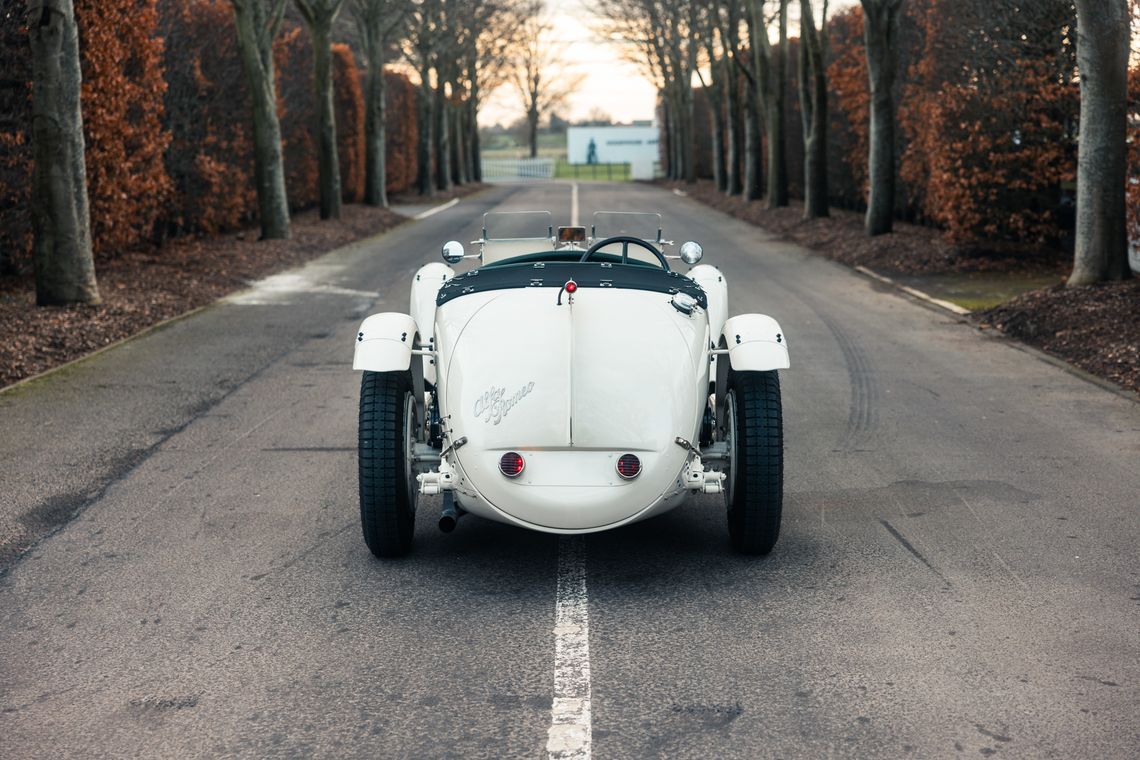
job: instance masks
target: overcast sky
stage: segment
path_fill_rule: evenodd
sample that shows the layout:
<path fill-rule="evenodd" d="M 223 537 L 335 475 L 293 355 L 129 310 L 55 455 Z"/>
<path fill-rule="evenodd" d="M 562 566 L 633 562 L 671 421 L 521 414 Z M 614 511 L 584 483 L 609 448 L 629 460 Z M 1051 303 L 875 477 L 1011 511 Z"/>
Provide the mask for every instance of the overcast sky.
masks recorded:
<path fill-rule="evenodd" d="M 624 122 L 654 118 L 656 91 L 637 66 L 622 59 L 618 45 L 599 36 L 594 29 L 594 19 L 583 0 L 546 0 L 558 37 L 568 43 L 565 55 L 568 70 L 582 74 L 585 78 L 575 94 L 556 112 L 572 121 L 586 118 L 593 108 L 600 108 L 617 121 Z M 523 117 L 524 110 L 516 86 L 508 83 L 490 96 L 480 112 L 479 120 L 482 125 L 509 124 Z M 858 0 L 830 0 L 829 17 L 853 4 Z M 792 8 L 790 26 L 795 26 L 798 18 L 797 8 Z M 799 32 L 790 28 L 793 37 Z"/>
<path fill-rule="evenodd" d="M 580 0 L 553 2 L 547 1 L 558 38 L 566 42 L 565 60 L 569 72 L 575 72 L 585 77 L 575 94 L 556 112 L 572 121 L 585 118 L 593 108 L 600 108 L 618 122 L 653 118 L 656 96 L 656 90 L 636 66 L 621 59 L 621 52 L 616 44 L 599 37 L 592 27 L 592 18 Z M 479 118 L 480 124 L 510 123 L 522 117 L 524 113 L 520 94 L 512 83 L 496 91 L 481 109 Z"/>

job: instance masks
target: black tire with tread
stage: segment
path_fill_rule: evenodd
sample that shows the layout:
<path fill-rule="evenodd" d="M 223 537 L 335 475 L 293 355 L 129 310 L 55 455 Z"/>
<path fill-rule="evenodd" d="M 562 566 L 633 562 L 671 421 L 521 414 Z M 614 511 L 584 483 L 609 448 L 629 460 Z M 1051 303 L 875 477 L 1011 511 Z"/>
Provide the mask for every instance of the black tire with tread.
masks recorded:
<path fill-rule="evenodd" d="M 408 372 L 366 372 L 362 379 L 360 399 L 358 436 L 360 509 L 364 539 L 371 552 L 378 557 L 387 558 L 403 556 L 411 547 L 414 530 L 414 505 L 409 497 L 409 485 L 405 473 L 405 402 L 411 386 Z"/>
<path fill-rule="evenodd" d="M 732 546 L 742 554 L 766 555 L 772 550 L 779 536 L 782 511 L 783 481 L 783 434 L 781 396 L 777 371 L 734 373 L 730 384 L 735 397 L 737 435 L 733 503 L 728 505 L 728 525 Z"/>

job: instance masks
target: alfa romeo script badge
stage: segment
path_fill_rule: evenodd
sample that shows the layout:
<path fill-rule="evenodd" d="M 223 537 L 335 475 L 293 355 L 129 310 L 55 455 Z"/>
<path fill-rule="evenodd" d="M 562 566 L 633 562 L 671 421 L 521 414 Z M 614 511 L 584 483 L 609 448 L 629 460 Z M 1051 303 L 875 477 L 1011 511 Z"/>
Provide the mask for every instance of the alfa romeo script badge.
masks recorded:
<path fill-rule="evenodd" d="M 476 400 L 473 413 L 478 417 L 483 417 L 484 422 L 497 425 L 507 416 L 511 409 L 531 392 L 535 384 L 532 380 L 509 397 L 505 396 L 506 389 L 493 387 Z"/>

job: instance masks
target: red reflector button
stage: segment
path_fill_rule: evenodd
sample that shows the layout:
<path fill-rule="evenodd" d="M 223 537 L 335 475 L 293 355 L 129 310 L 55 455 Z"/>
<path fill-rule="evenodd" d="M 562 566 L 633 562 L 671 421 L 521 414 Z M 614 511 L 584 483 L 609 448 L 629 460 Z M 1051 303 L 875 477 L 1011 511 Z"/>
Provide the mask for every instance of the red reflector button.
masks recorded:
<path fill-rule="evenodd" d="M 564 287 L 567 293 L 573 294 L 576 291 L 578 287 L 575 281 L 571 280 L 567 281 Z"/>
<path fill-rule="evenodd" d="M 625 454 L 618 459 L 617 466 L 617 471 L 622 478 L 631 479 L 639 475 L 641 470 L 641 464 L 639 458 L 632 454 Z"/>
<path fill-rule="evenodd" d="M 521 455 L 515 452 L 508 452 L 501 457 L 499 465 L 501 471 L 506 477 L 514 478 L 520 475 L 523 471 L 525 467 L 525 463 Z"/>

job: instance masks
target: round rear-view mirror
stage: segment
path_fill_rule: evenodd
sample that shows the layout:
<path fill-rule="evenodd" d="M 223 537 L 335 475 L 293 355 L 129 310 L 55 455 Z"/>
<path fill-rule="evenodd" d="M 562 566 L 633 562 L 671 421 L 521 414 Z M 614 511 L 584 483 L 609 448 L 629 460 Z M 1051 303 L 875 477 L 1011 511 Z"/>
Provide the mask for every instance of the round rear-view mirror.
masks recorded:
<path fill-rule="evenodd" d="M 681 258 L 686 264 L 693 265 L 697 264 L 703 258 L 703 249 L 700 244 L 692 241 L 684 243 L 681 247 L 679 253 Z"/>
<path fill-rule="evenodd" d="M 464 257 L 465 253 L 463 245 L 458 241 L 453 240 L 445 243 L 442 249 L 442 256 L 445 261 L 450 264 L 455 264 L 461 261 Z"/>

